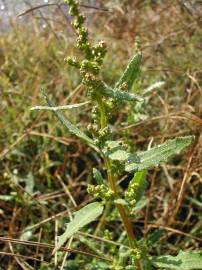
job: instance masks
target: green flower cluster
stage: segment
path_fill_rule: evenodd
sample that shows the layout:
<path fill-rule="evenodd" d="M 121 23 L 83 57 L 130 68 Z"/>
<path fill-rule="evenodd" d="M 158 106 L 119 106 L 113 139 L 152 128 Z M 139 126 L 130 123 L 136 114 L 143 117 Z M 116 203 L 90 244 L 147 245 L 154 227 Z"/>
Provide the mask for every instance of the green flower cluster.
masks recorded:
<path fill-rule="evenodd" d="M 107 229 L 105 229 L 103 237 L 105 238 L 103 239 L 109 240 L 113 240 L 113 233 L 111 232 Z"/>
<path fill-rule="evenodd" d="M 97 106 L 93 106 L 92 111 L 92 115 L 93 123 L 88 125 L 88 127 L 87 127 L 89 132 L 94 135 L 95 139 L 95 143 L 98 147 L 102 147 L 103 146 L 105 142 L 109 137 L 112 132 L 108 126 L 104 128 L 100 128 L 99 123 L 99 117 L 100 117 L 98 108 Z"/>
<path fill-rule="evenodd" d="M 107 51 L 105 41 L 100 41 L 97 45 L 93 46 L 90 43 L 88 37 L 88 29 L 84 26 L 85 18 L 79 11 L 78 7 L 79 5 L 77 1 L 73 0 L 65 0 L 64 2 L 69 5 L 69 14 L 74 17 L 72 24 L 76 31 L 77 37 L 77 42 L 76 44 L 77 48 L 83 52 L 85 56 L 84 60 L 80 62 L 74 58 L 68 58 L 67 61 L 70 65 L 80 69 L 80 72 L 83 79 L 83 83 L 93 90 L 95 87 L 101 81 L 97 77 L 99 74 L 102 63 L 104 58 Z"/>
<path fill-rule="evenodd" d="M 124 248 L 126 247 L 120 247 L 119 252 L 119 256 L 114 259 L 114 263 L 112 264 L 110 269 L 113 270 L 132 270 L 136 269 L 135 264 L 136 266 L 136 261 L 141 259 L 142 255 L 141 250 L 139 250 L 138 248 L 128 249 Z"/>
<path fill-rule="evenodd" d="M 105 201 L 107 201 L 114 197 L 115 194 L 114 193 L 110 188 L 103 184 L 95 186 L 93 185 L 88 185 L 88 186 L 87 190 L 89 194 L 90 194 L 96 198 L 100 198 Z"/>
<path fill-rule="evenodd" d="M 139 183 L 135 182 L 134 183 L 131 179 L 131 181 L 128 188 L 125 192 L 125 199 L 127 202 L 129 206 L 129 211 L 131 207 L 132 209 L 136 203 L 136 198 L 137 192 L 139 185 Z"/>
<path fill-rule="evenodd" d="M 141 250 L 137 248 L 134 248 L 130 250 L 130 256 L 132 265 L 133 263 L 134 265 L 136 261 L 139 260 L 140 260 L 141 256 L 142 256 L 141 251 Z"/>

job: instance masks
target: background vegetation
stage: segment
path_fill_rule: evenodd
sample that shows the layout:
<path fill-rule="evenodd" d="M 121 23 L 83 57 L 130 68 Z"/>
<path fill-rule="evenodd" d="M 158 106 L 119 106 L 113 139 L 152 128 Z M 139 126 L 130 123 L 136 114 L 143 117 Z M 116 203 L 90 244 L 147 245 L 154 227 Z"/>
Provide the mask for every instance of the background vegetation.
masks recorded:
<path fill-rule="evenodd" d="M 40 87 L 44 86 L 57 100 L 58 105 L 82 102 L 86 99 L 78 74 L 65 63 L 64 58 L 73 53 L 79 53 L 74 48 L 75 35 L 69 23 L 69 19 L 64 6 L 51 6 L 52 13 L 44 12 L 46 7 L 29 11 L 23 17 L 26 23 L 22 24 L 11 22 L 9 29 L 1 33 L 0 42 L 0 93 L 1 97 L 0 138 L 0 233 L 0 269 L 64 269 L 84 269 L 83 265 L 93 261 L 93 256 L 103 254 L 103 242 L 110 238 L 110 232 L 118 239 L 120 222 L 116 213 L 104 219 L 104 223 L 109 231 L 104 234 L 99 230 L 99 224 L 94 223 L 92 227 L 76 237 L 69 246 L 89 254 L 70 253 L 63 266 L 64 252 L 59 252 L 57 257 L 51 257 L 51 249 L 57 235 L 61 234 L 71 212 L 93 199 L 86 192 L 86 187 L 92 180 L 89 174 L 94 166 L 103 171 L 102 163 L 87 146 L 68 134 L 51 113 L 30 112 L 30 107 L 41 103 Z M 106 40 L 108 47 L 108 53 L 104 63 L 103 78 L 110 84 L 116 80 L 134 52 L 134 39 L 138 36 L 141 41 L 143 52 L 141 79 L 145 88 L 155 81 L 166 81 L 165 85 L 148 96 L 148 102 L 141 109 L 130 104 L 130 113 L 114 114 L 116 126 L 127 141 L 135 142 L 138 149 L 145 149 L 150 146 L 176 136 L 194 134 L 196 139 L 185 153 L 174 158 L 170 163 L 150 171 L 148 178 L 147 198 L 133 223 L 139 238 L 143 235 L 162 236 L 153 245 L 152 254 L 175 254 L 178 249 L 199 249 L 202 242 L 202 135 L 202 102 L 201 73 L 202 59 L 201 55 L 202 33 L 201 29 L 202 23 L 200 1 L 96 1 L 96 9 L 83 2 L 86 6 L 81 7 L 87 16 L 92 40 Z M 87 106 L 81 110 L 77 109 L 70 117 L 80 123 L 81 128 L 87 126 L 89 111 Z M 120 117 L 125 120 L 125 125 L 119 126 Z M 122 184 L 127 186 L 127 179 L 122 179 Z M 10 237 L 18 240 L 17 242 L 9 241 Z M 10 256 L 17 253 L 19 257 Z M 85 269 L 91 269 L 89 264 Z"/>

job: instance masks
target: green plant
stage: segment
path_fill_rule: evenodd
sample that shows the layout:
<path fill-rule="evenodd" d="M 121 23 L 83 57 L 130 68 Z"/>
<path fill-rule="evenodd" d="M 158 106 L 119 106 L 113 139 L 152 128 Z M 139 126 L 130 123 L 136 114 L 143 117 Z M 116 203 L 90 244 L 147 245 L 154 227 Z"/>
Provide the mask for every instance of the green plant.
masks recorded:
<path fill-rule="evenodd" d="M 39 110 L 51 110 L 62 123 L 71 133 L 87 143 L 91 147 L 101 156 L 104 162 L 107 180 L 103 178 L 101 173 L 96 169 L 93 170 L 93 175 L 98 185 L 88 185 L 88 193 L 102 201 L 89 204 L 77 212 L 72 220 L 68 224 L 65 233 L 60 236 L 54 252 L 58 251 L 67 240 L 84 226 L 95 220 L 99 216 L 101 215 L 105 205 L 105 214 L 108 213 L 111 206 L 115 206 L 118 211 L 128 239 L 128 246 L 122 245 L 118 251 L 114 251 L 113 264 L 109 263 L 100 264 L 96 262 L 93 266 L 86 266 L 90 269 L 110 269 L 114 270 L 131 269 L 153 269 L 153 267 L 161 267 L 171 269 L 202 269 L 202 255 L 198 253 L 180 252 L 176 257 L 170 256 L 153 257 L 149 255 L 149 249 L 144 239 L 138 240 L 135 235 L 131 219 L 134 215 L 134 210 L 140 200 L 146 188 L 146 177 L 148 169 L 158 166 L 161 162 L 165 162 L 172 156 L 178 153 L 190 144 L 192 140 L 192 136 L 180 137 L 167 141 L 162 144 L 143 152 L 131 153 L 128 145 L 122 140 L 116 138 L 120 135 L 110 129 L 110 117 L 113 111 L 119 109 L 128 102 L 143 102 L 144 98 L 144 94 L 140 96 L 132 92 L 132 87 L 139 77 L 142 55 L 138 44 L 136 44 L 136 53 L 126 68 L 123 74 L 113 88 L 107 85 L 101 78 L 100 72 L 107 49 L 105 42 L 101 41 L 95 46 L 90 44 L 88 36 L 88 30 L 84 27 L 85 17 L 78 11 L 78 3 L 74 0 L 64 0 L 69 6 L 69 14 L 74 17 L 73 25 L 78 36 L 76 46 L 84 54 L 84 59 L 80 60 L 73 58 L 66 59 L 68 64 L 78 69 L 82 78 L 82 82 L 86 87 L 89 101 L 92 105 L 92 121 L 89 125 L 86 133 L 82 131 L 61 113 L 61 110 L 67 109 L 71 109 L 85 105 L 86 103 L 56 107 L 52 102 L 44 90 L 42 91 L 48 106 L 39 106 L 32 108 Z M 126 172 L 134 174 L 127 188 L 124 193 L 120 191 L 117 183 L 120 176 Z"/>

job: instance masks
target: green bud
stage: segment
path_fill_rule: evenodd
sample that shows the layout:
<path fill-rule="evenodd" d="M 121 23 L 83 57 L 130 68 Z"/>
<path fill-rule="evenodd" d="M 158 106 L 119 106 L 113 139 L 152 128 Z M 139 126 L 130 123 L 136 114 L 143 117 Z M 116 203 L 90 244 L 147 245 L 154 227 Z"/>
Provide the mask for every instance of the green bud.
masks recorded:
<path fill-rule="evenodd" d="M 134 265 L 136 261 L 141 259 L 142 253 L 141 255 L 141 250 L 137 248 L 133 248 L 132 250 L 131 248 L 131 260 Z"/>
<path fill-rule="evenodd" d="M 69 5 L 69 14 L 72 16 L 77 16 L 79 14 L 78 11 L 78 6 L 76 5 Z"/>
<path fill-rule="evenodd" d="M 96 198 L 100 198 L 104 200 L 108 200 L 114 196 L 114 192 L 105 185 L 103 184 L 95 186 L 93 185 L 88 185 L 87 192 L 88 190 L 88 193 L 92 195 Z"/>
<path fill-rule="evenodd" d="M 110 134 L 111 133 L 109 127 L 105 127 L 104 129 L 100 129 L 98 132 L 98 134 L 99 138 L 105 141 Z"/>
<path fill-rule="evenodd" d="M 74 5 L 78 5 L 78 2 L 75 0 L 64 0 L 64 3 L 66 3 L 70 6 Z"/>
<path fill-rule="evenodd" d="M 77 15 L 74 20 L 72 24 L 79 33 L 83 30 L 80 29 L 82 29 L 82 25 L 83 25 L 85 21 L 85 17 L 82 15 Z"/>
<path fill-rule="evenodd" d="M 125 82 L 123 82 L 119 87 L 119 89 L 123 91 L 127 91 L 128 89 L 128 84 Z"/>
<path fill-rule="evenodd" d="M 64 59 L 65 61 L 66 62 L 70 65 L 76 67 L 76 68 L 80 68 L 80 63 L 74 58 L 69 57 Z"/>
<path fill-rule="evenodd" d="M 84 74 L 88 72 L 90 72 L 95 75 L 98 75 L 99 71 L 99 67 L 96 62 L 94 62 L 87 60 L 83 60 L 81 64 L 81 68 L 80 70 L 82 74 Z"/>
<path fill-rule="evenodd" d="M 95 76 L 94 75 L 90 73 L 86 73 L 84 79 L 84 83 L 89 86 L 94 86 L 95 85 L 97 80 Z"/>
<path fill-rule="evenodd" d="M 107 229 L 105 229 L 104 234 L 104 238 L 108 240 L 112 240 L 113 238 L 113 233 L 111 232 Z"/>

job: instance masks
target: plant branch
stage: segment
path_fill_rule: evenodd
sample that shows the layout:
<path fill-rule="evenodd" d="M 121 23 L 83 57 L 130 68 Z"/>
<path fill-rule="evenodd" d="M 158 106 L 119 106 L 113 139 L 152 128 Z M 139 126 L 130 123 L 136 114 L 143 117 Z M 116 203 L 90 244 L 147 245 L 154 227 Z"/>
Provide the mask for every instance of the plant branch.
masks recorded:
<path fill-rule="evenodd" d="M 130 220 L 127 215 L 125 210 L 124 206 L 120 204 L 116 204 L 116 206 L 119 212 L 123 223 L 126 230 L 129 242 L 130 247 L 133 248 L 134 246 L 135 241 L 135 237 Z M 117 194 L 117 189 L 116 184 L 117 180 L 115 175 L 113 174 L 111 169 L 112 165 L 110 160 L 108 157 L 104 157 L 105 166 L 107 171 L 108 182 L 110 187 L 116 196 Z M 102 99 L 101 98 L 97 100 L 98 102 L 99 107 L 100 111 L 100 119 L 101 127 L 103 130 L 106 126 L 107 128 L 107 120 L 105 108 L 104 104 Z"/>

